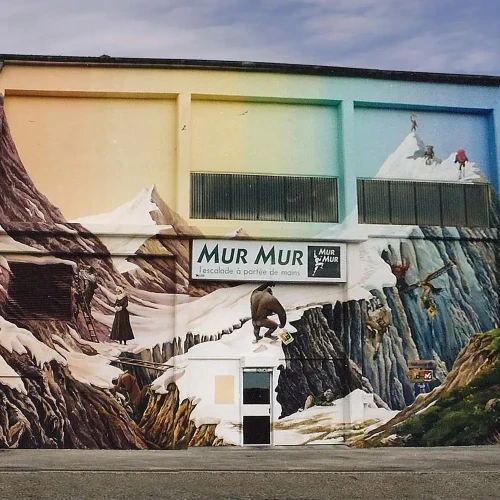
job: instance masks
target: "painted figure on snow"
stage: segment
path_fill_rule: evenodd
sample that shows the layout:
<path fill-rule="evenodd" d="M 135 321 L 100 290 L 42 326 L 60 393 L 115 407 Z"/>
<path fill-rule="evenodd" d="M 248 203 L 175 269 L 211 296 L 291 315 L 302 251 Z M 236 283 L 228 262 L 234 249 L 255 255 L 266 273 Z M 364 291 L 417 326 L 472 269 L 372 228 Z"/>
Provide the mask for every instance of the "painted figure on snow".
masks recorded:
<path fill-rule="evenodd" d="M 418 127 L 416 119 L 417 118 L 415 114 L 411 114 L 410 116 L 410 120 L 411 132 L 416 132 L 417 127 Z"/>
<path fill-rule="evenodd" d="M 454 163 L 458 163 L 459 167 L 459 179 L 463 177 L 465 174 L 465 163 L 469 161 L 466 154 L 464 149 L 460 148 L 462 149 L 458 149 L 456 154 Z"/>
<path fill-rule="evenodd" d="M 120 344 L 126 345 L 127 340 L 132 340 L 134 337 L 131 326 L 128 309 L 128 297 L 122 287 L 118 286 L 115 290 L 116 295 L 115 306 L 115 315 L 110 335 L 111 340 L 119 341 Z"/>
<path fill-rule="evenodd" d="M 277 313 L 280 322 L 279 327 L 284 329 L 287 319 L 286 313 L 280 302 L 274 296 L 270 284 L 262 284 L 252 292 L 250 300 L 251 308 L 251 317 L 254 330 L 255 342 L 257 342 L 262 338 L 260 335 L 260 330 L 263 326 L 268 329 L 264 336 L 276 341 L 278 337 L 272 335 L 278 327 L 277 323 L 267 317 Z"/>
<path fill-rule="evenodd" d="M 426 148 L 426 150 L 424 154 L 424 157 L 426 165 L 431 165 L 434 159 L 434 154 L 435 156 L 434 150 L 432 145 L 427 145 Z"/>
<path fill-rule="evenodd" d="M 330 389 L 328 389 L 321 394 L 317 396 L 309 395 L 306 400 L 304 406 L 304 410 L 305 410 L 314 406 L 333 406 L 335 397 L 333 391 Z"/>

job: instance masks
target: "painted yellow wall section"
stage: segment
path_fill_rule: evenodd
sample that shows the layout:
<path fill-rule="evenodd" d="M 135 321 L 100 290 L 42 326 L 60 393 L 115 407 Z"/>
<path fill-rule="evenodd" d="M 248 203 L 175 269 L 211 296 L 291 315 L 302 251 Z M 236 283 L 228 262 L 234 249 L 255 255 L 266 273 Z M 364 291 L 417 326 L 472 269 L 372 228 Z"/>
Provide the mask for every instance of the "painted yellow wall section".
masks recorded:
<path fill-rule="evenodd" d="M 79 67 L 68 65 L 61 66 L 43 65 L 33 66 L 6 64 L 0 74 L 0 90 L 3 94 L 5 90 L 56 91 L 92 92 L 151 94 L 153 95 L 174 94 L 184 92 L 196 95 L 223 96 L 243 96 L 270 99 L 325 99 L 324 88 L 328 78 L 295 75 L 292 79 L 287 75 L 264 73 L 244 73 L 232 71 L 224 71 L 148 68 Z"/>
<path fill-rule="evenodd" d="M 176 105 L 175 100 L 139 99 L 7 96 L 5 105 L 12 133 L 24 165 L 38 189 L 60 208 L 68 220 L 88 215 L 111 211 L 135 197 L 142 188 L 155 184 L 160 194 L 169 205 L 175 201 L 175 139 Z"/>
<path fill-rule="evenodd" d="M 335 108 L 325 106 L 295 105 L 291 104 L 207 101 L 194 100 L 192 104 L 192 155 L 191 170 L 199 172 L 214 172 L 313 175 L 333 175 L 336 162 L 332 145 L 336 143 L 335 116 Z"/>
<path fill-rule="evenodd" d="M 155 184 L 163 200 L 184 218 L 189 219 L 190 199 L 190 172 L 197 171 L 338 175 L 338 114 L 335 102 L 324 102 L 323 79 L 318 77 L 298 77 L 291 80 L 284 75 L 241 73 L 220 71 L 137 68 L 84 68 L 69 66 L 41 66 L 7 65 L 0 75 L 0 91 L 6 95 L 5 105 L 13 135 L 26 169 L 40 191 L 61 209 L 67 219 L 111 211 L 135 197 L 141 189 Z M 190 220 L 208 236 L 226 234 L 244 224 L 250 235 L 266 237 L 276 234 L 276 223 Z M 280 229 L 282 235 L 307 237 L 302 224 L 284 223 Z M 306 228 L 316 235 L 319 225 L 311 224 Z"/>

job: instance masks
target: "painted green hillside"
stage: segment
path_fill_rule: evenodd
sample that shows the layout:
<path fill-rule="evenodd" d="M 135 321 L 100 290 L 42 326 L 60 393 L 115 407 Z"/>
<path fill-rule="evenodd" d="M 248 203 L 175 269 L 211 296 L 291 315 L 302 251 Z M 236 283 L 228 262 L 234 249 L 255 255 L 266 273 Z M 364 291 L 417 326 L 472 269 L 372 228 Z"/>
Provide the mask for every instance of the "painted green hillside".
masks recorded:
<path fill-rule="evenodd" d="M 476 445 L 490 443 L 500 443 L 500 328 L 475 336 L 487 343 L 483 348 L 490 356 L 496 356 L 496 360 L 469 384 L 445 393 L 428 409 L 422 413 L 413 416 L 403 423 L 393 428 L 397 434 L 404 437 L 406 446 L 435 446 Z"/>
<path fill-rule="evenodd" d="M 429 393 L 418 397 L 413 404 L 403 410 L 383 425 L 370 429 L 362 436 L 351 439 L 348 444 L 355 447 L 402 446 L 458 446 L 486 444 L 500 444 L 500 329 L 495 329 L 487 332 L 475 334 L 459 354 L 452 369 L 442 384 Z"/>

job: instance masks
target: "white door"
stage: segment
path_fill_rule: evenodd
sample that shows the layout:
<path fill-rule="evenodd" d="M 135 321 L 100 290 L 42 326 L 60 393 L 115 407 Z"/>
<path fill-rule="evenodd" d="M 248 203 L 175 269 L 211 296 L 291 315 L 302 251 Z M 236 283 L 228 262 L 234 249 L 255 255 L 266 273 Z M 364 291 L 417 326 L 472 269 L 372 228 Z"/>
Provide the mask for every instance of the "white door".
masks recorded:
<path fill-rule="evenodd" d="M 242 383 L 242 413 L 243 445 L 272 445 L 272 434 L 271 430 L 272 418 L 272 402 L 271 398 L 272 390 L 272 369 L 262 368 L 247 368 L 243 370 Z"/>

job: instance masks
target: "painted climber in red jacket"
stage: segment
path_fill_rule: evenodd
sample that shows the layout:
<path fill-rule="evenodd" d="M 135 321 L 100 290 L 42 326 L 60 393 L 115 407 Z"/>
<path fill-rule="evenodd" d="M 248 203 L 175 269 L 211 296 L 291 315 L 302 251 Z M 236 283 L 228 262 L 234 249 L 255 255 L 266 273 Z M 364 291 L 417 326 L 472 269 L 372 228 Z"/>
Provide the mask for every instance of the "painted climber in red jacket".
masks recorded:
<path fill-rule="evenodd" d="M 459 165 L 459 178 L 461 178 L 465 172 L 465 163 L 469 161 L 467 157 L 464 149 L 458 149 L 456 154 L 454 163 L 458 163 Z"/>
<path fill-rule="evenodd" d="M 406 273 L 410 267 L 410 263 L 406 261 L 403 265 L 399 260 L 396 264 L 391 264 L 391 269 L 397 280 L 396 285 L 399 290 L 403 290 L 407 288 L 408 285 L 405 278 Z"/>

